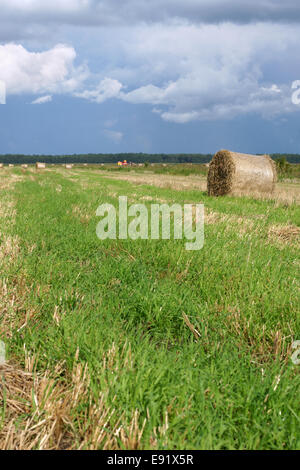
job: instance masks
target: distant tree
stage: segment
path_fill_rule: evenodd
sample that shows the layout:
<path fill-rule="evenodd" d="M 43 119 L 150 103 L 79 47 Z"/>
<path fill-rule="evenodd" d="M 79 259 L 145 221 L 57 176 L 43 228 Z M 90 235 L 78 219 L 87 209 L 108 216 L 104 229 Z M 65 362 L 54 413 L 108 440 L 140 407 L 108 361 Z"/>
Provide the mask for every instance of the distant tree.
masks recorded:
<path fill-rule="evenodd" d="M 276 159 L 275 161 L 278 173 L 279 173 L 279 176 L 288 176 L 290 173 L 291 168 L 285 156 L 283 156 L 281 157 Z"/>

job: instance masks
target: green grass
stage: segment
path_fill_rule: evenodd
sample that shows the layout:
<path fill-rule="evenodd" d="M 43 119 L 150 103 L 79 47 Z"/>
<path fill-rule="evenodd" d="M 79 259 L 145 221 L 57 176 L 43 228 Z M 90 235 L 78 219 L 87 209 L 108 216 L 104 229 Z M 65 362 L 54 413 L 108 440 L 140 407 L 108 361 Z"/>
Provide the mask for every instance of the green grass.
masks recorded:
<path fill-rule="evenodd" d="M 208 168 L 203 164 L 159 164 L 151 165 L 147 163 L 142 166 L 129 166 L 119 167 L 115 165 L 106 165 L 100 168 L 103 170 L 114 172 L 124 173 L 129 172 L 135 172 L 140 173 L 151 172 L 155 174 L 177 175 L 181 176 L 198 175 L 206 176 L 208 172 Z"/>
<path fill-rule="evenodd" d="M 139 448 L 151 448 L 152 429 L 164 426 L 166 411 L 168 415 L 168 429 L 158 437 L 157 448 L 173 449 L 299 449 L 299 368 L 290 361 L 292 340 L 300 339 L 299 304 L 299 251 L 295 244 L 270 243 L 267 230 L 271 224 L 300 224 L 300 208 L 296 204 L 284 207 L 269 201 L 229 197 L 216 199 L 198 191 L 178 191 L 147 186 L 133 187 L 130 183 L 101 177 L 90 170 L 78 170 L 76 175 L 68 178 L 54 171 L 36 175 L 30 180 L 28 171 L 23 181 L 17 182 L 13 193 L 16 203 L 16 219 L 13 227 L 1 226 L 0 230 L 19 237 L 20 255 L 0 273 L 11 288 L 22 281 L 29 289 L 17 314 L 21 316 L 30 309 L 35 312 L 25 327 L 20 330 L 12 324 L 11 338 L 7 340 L 10 356 L 22 362 L 24 346 L 38 356 L 37 367 L 39 371 L 52 370 L 59 361 L 65 361 L 66 370 L 72 371 L 75 353 L 79 347 L 79 362 L 87 363 L 91 376 L 91 392 L 95 397 L 101 391 L 105 391 L 107 404 L 129 419 L 135 409 L 140 410 L 140 423 L 147 419 Z M 205 247 L 196 253 L 184 250 L 184 241 L 98 240 L 95 232 L 98 219 L 95 214 L 98 205 L 105 202 L 117 204 L 117 195 L 128 195 L 129 200 L 137 200 L 144 195 L 173 202 L 203 202 L 207 209 L 231 216 L 242 217 L 252 221 L 251 227 L 241 231 L 241 222 L 233 219 L 205 226 Z M 197 341 L 183 320 L 184 313 L 201 335 Z M 131 347 L 131 366 L 124 364 L 124 353 Z M 113 365 L 109 368 L 103 358 L 110 355 L 113 346 Z M 55 308 L 61 319 L 59 325 L 52 319 Z"/>

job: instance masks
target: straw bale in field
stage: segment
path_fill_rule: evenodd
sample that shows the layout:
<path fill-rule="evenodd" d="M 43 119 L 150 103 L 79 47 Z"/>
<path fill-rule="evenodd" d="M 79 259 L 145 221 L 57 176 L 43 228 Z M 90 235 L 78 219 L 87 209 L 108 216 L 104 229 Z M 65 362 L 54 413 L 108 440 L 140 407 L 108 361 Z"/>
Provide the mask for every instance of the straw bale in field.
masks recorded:
<path fill-rule="evenodd" d="M 38 162 L 36 162 L 36 169 L 45 169 L 46 167 L 46 163 Z"/>
<path fill-rule="evenodd" d="M 277 178 L 276 168 L 275 164 L 268 155 L 252 155 L 237 153 L 226 150 L 221 150 L 215 154 L 209 166 L 207 182 L 208 194 L 214 196 L 218 196 L 228 194 L 239 194 L 255 192 L 272 193 L 274 189 Z"/>

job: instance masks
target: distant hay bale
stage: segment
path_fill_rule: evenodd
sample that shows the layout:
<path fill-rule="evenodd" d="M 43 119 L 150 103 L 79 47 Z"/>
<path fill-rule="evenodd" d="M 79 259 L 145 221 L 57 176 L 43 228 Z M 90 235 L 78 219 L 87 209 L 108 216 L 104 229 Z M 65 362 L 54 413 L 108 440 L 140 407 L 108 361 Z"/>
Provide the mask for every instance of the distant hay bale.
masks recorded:
<path fill-rule="evenodd" d="M 226 150 L 221 150 L 215 154 L 209 166 L 207 182 L 208 195 L 217 196 L 229 194 L 248 194 L 252 192 L 260 192 L 269 193 L 273 192 L 277 178 L 277 174 L 275 165 L 271 158 L 267 155 L 252 155 L 236 153 Z"/>
<path fill-rule="evenodd" d="M 73 168 L 73 164 L 66 164 L 65 167 L 67 169 L 72 169 Z"/>
<path fill-rule="evenodd" d="M 10 168 L 14 167 L 14 164 L 10 164 L 8 165 Z"/>
<path fill-rule="evenodd" d="M 0 163 L 0 169 L 4 167 L 3 163 Z"/>
<path fill-rule="evenodd" d="M 22 164 L 21 167 L 25 169 L 29 168 L 28 167 L 28 164 Z"/>
<path fill-rule="evenodd" d="M 46 167 L 46 163 L 38 162 L 36 162 L 36 169 L 45 169 Z"/>

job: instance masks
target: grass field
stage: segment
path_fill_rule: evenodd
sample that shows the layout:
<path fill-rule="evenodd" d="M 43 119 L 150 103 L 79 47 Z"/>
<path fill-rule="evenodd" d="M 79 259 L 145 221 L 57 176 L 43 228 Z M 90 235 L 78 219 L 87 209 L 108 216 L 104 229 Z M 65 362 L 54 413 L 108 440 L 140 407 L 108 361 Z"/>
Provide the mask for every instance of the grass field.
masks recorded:
<path fill-rule="evenodd" d="M 273 198 L 230 197 L 216 198 L 208 197 L 205 190 L 205 175 L 165 174 L 150 167 L 134 172 L 116 172 L 93 168 L 74 168 L 70 170 L 55 167 L 40 172 L 15 168 L 0 170 L 0 339 L 6 343 L 8 362 L 2 367 L 0 393 L 0 449 L 300 449 L 300 419 L 299 410 L 300 366 L 291 361 L 293 340 L 300 340 L 300 256 L 300 181 L 280 182 Z M 205 244 L 201 251 L 185 251 L 184 240 L 99 240 L 96 236 L 96 209 L 102 202 L 117 205 L 119 195 L 127 195 L 129 202 L 201 203 L 205 205 Z"/>

